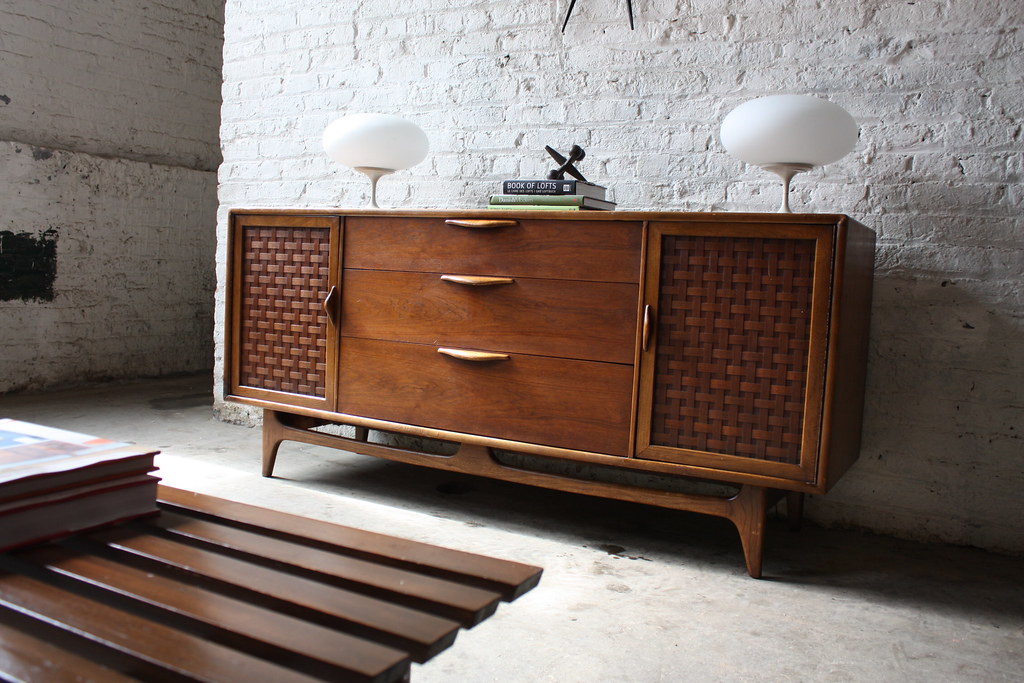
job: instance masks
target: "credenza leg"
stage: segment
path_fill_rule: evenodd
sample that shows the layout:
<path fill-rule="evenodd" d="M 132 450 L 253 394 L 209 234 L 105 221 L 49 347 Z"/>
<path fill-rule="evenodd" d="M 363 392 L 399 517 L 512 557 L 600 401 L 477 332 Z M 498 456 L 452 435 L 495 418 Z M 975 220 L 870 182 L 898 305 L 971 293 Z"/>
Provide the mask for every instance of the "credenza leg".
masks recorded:
<path fill-rule="evenodd" d="M 761 578 L 762 572 L 763 554 L 767 512 L 767 488 L 744 485 L 730 501 L 731 509 L 729 517 L 738 530 L 744 552 L 748 573 L 752 578 Z"/>
<path fill-rule="evenodd" d="M 263 415 L 262 440 L 263 447 L 262 460 L 262 476 L 271 478 L 279 448 L 284 439 L 285 429 L 276 411 L 265 409 Z"/>
<path fill-rule="evenodd" d="M 768 504 L 777 502 L 784 493 L 757 486 L 743 485 L 733 497 L 663 491 L 607 482 L 598 482 L 504 465 L 495 459 L 488 446 L 463 442 L 455 455 L 439 456 L 368 442 L 366 428 L 356 427 L 353 439 L 312 430 L 326 422 L 319 419 L 265 409 L 263 423 L 263 476 L 271 477 L 279 447 L 286 440 L 337 448 L 412 464 L 426 465 L 440 469 L 535 485 L 553 489 L 593 495 L 724 517 L 734 524 L 739 534 L 749 576 L 761 579 Z M 791 511 L 795 514 L 797 508 L 791 502 Z"/>

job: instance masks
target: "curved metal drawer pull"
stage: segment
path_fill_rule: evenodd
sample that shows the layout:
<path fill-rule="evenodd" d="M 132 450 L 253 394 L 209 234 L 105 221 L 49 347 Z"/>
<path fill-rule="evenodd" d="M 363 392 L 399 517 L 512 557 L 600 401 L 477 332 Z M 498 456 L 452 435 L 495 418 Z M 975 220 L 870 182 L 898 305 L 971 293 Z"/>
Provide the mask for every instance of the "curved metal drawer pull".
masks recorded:
<path fill-rule="evenodd" d="M 451 275 L 445 274 L 440 277 L 441 280 L 458 284 L 474 286 L 485 286 L 509 284 L 514 283 L 514 279 L 505 277 L 474 276 L 468 275 Z"/>
<path fill-rule="evenodd" d="M 463 360 L 478 362 L 482 362 L 502 360 L 507 360 L 511 357 L 507 354 L 467 350 L 463 349 L 445 348 L 438 348 L 438 353 Z"/>
<path fill-rule="evenodd" d="M 482 219 L 446 219 L 445 223 L 449 225 L 461 227 L 480 229 L 507 227 L 513 227 L 518 225 L 518 220 Z"/>

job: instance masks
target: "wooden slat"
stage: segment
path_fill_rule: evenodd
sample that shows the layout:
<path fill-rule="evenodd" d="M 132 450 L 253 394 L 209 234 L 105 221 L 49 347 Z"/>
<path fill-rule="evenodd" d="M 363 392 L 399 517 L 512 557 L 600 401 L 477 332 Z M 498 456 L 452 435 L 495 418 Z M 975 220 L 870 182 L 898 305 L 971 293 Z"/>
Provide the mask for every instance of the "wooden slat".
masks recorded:
<path fill-rule="evenodd" d="M 45 681 L 49 683 L 80 683 L 84 681 L 102 681 L 106 683 L 125 683 L 136 679 L 61 647 L 49 638 L 38 636 L 28 632 L 33 627 L 29 619 L 0 607 L 0 673 L 0 678 L 6 676 L 15 681 Z"/>
<path fill-rule="evenodd" d="M 542 568 L 519 563 L 455 550 L 288 514 L 169 487 L 162 485 L 159 489 L 160 504 L 164 509 L 213 515 L 225 522 L 240 525 L 263 534 L 304 542 L 383 564 L 413 570 L 426 575 L 450 579 L 501 593 L 503 600 L 513 600 L 536 586 L 542 574 Z"/>
<path fill-rule="evenodd" d="M 456 620 L 466 626 L 473 626 L 494 613 L 501 596 L 497 593 L 392 567 L 383 566 L 364 560 L 343 556 L 324 550 L 198 519 L 192 519 L 165 511 L 160 517 L 151 521 L 152 525 L 183 538 L 193 539 L 232 553 L 251 561 L 330 583 L 373 596 Z"/>
<path fill-rule="evenodd" d="M 90 534 L 87 538 L 74 541 L 74 548 L 112 551 L 111 556 L 126 562 L 138 562 L 141 567 L 150 571 L 177 574 L 220 593 L 237 597 L 288 614 L 408 651 L 415 661 L 424 662 L 453 643 L 460 625 L 456 622 L 341 588 L 258 565 L 168 538 L 118 529 Z"/>
<path fill-rule="evenodd" d="M 541 569 L 314 521 L 162 487 L 161 517 L 128 523 L 0 555 L 0 679 L 35 681 L 89 680 L 204 681 L 408 681 L 411 658 L 424 662 L 453 643 L 460 624 L 470 627 L 492 614 L 503 595 L 510 600 L 537 584 Z"/>
<path fill-rule="evenodd" d="M 189 583 L 154 574 L 104 558 L 77 553 L 51 544 L 20 554 L 23 559 L 72 578 L 159 610 L 142 609 L 149 617 L 231 647 L 259 656 L 270 655 L 274 660 L 288 661 L 293 668 L 324 677 L 347 677 L 360 680 L 394 680 L 396 673 L 408 666 L 406 653 L 216 593 Z"/>
<path fill-rule="evenodd" d="M 155 681 L 199 680 L 232 683 L 239 681 L 310 681 L 309 676 L 175 629 L 105 604 L 32 577 L 13 572 L 10 558 L 0 557 L 6 573 L 0 575 L 0 606 L 52 629 L 61 636 L 61 644 L 79 638 L 107 651 L 103 658 L 127 669 L 126 673 Z"/>

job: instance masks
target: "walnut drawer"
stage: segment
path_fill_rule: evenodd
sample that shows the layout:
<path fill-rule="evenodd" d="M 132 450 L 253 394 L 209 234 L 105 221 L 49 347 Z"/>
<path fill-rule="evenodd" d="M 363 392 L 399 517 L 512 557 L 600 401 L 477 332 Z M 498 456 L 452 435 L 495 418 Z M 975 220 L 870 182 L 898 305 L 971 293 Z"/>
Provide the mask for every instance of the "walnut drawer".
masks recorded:
<path fill-rule="evenodd" d="M 444 218 L 355 216 L 345 218 L 344 258 L 346 268 L 511 276 L 633 283 L 639 282 L 642 230 L 639 222 L 599 221 L 570 221 L 527 219 L 508 221 L 510 226 L 482 228 L 448 224 Z"/>
<path fill-rule="evenodd" d="M 632 364 L 634 355 L 638 285 L 623 283 L 587 282 L 529 278 L 509 278 L 497 284 L 467 284 L 461 277 L 427 273 L 345 270 L 342 301 L 341 330 L 343 336 L 498 350 L 507 352 Z"/>
<path fill-rule="evenodd" d="M 506 360 L 473 362 L 442 355 L 435 346 L 343 337 L 341 345 L 342 358 L 339 387 L 339 409 L 341 413 L 468 434 L 617 455 L 628 455 L 633 366 L 513 354 Z"/>

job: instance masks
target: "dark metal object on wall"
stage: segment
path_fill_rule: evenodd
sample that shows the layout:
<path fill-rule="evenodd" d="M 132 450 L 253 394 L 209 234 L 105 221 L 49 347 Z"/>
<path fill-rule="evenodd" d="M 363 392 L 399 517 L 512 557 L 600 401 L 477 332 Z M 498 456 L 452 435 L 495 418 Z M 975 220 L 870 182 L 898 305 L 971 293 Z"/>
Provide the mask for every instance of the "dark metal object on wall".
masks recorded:
<path fill-rule="evenodd" d="M 570 2 L 561 30 L 564 34 L 564 32 L 577 0 L 570 0 Z M 633 30 L 634 26 L 632 0 L 626 0 L 627 10 L 630 25 L 630 29 Z"/>

